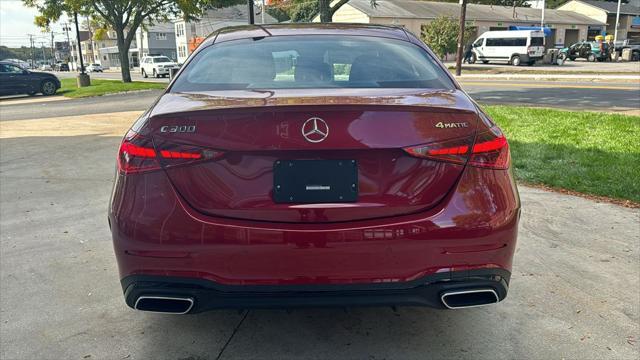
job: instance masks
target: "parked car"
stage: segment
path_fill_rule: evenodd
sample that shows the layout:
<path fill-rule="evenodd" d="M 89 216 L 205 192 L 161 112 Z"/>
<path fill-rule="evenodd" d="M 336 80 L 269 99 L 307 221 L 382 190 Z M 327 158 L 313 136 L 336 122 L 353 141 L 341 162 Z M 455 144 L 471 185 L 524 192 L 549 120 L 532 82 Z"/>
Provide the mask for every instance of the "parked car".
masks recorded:
<path fill-rule="evenodd" d="M 598 60 L 601 60 L 604 56 L 601 51 L 597 42 L 582 41 L 560 50 L 559 57 L 564 60 L 568 59 L 573 61 L 579 58 L 585 58 L 590 62 L 594 62 Z"/>
<path fill-rule="evenodd" d="M 43 71 L 53 71 L 53 69 L 51 65 L 49 64 L 43 64 L 40 66 L 40 70 Z"/>
<path fill-rule="evenodd" d="M 54 70 L 57 71 L 70 71 L 69 66 L 67 63 L 56 63 L 54 66 Z"/>
<path fill-rule="evenodd" d="M 143 57 L 140 64 L 141 70 L 141 74 L 145 79 L 150 75 L 154 77 L 165 77 L 169 75 L 172 68 L 178 68 L 178 64 L 165 56 L 156 55 L 152 55 Z"/>
<path fill-rule="evenodd" d="M 217 308 L 376 305 L 419 305 L 453 309 L 497 303 L 507 295 L 520 215 L 520 201 L 510 166 L 509 145 L 502 131 L 456 82 L 434 53 L 417 37 L 400 28 L 375 25 L 334 23 L 245 26 L 221 29 L 203 41 L 171 85 L 124 136 L 117 157 L 117 169 L 108 216 L 126 304 L 138 310 L 172 313 L 194 313 Z"/>
<path fill-rule="evenodd" d="M 103 69 L 101 65 L 100 64 L 94 63 L 95 64 L 91 64 L 86 67 L 86 71 L 91 72 L 103 72 Z"/>
<path fill-rule="evenodd" d="M 507 62 L 515 66 L 523 64 L 533 65 L 538 60 L 542 59 L 545 50 L 544 43 L 544 32 L 536 30 L 511 30 L 507 31 L 489 31 L 482 34 L 473 44 L 471 58 L 469 62 L 472 64 L 477 61 L 481 61 L 486 64 L 492 61 L 496 61 Z"/>
<path fill-rule="evenodd" d="M 44 95 L 54 95 L 61 86 L 59 79 L 54 75 L 50 73 L 36 72 L 24 69 L 11 62 L 4 61 L 0 61 L 0 94 L 4 95 L 15 94 L 26 94 L 33 95 L 40 92 Z"/>

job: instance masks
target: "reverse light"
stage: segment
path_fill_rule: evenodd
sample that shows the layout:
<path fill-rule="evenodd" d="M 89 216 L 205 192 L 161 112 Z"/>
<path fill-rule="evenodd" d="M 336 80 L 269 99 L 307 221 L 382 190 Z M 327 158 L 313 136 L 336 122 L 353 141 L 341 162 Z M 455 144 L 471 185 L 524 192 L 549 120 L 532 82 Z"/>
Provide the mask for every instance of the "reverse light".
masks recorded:
<path fill-rule="evenodd" d="M 507 169 L 510 164 L 510 157 L 508 143 L 504 135 L 496 125 L 488 131 L 477 135 L 475 141 L 471 146 L 472 138 L 458 139 L 404 148 L 405 152 L 412 156 L 422 158 L 459 164 L 463 164 L 467 163 L 472 166 L 497 169 Z"/>
<path fill-rule="evenodd" d="M 154 146 L 154 142 L 150 139 L 139 134 L 131 130 L 126 135 L 120 147 L 118 158 L 118 167 L 120 172 L 124 174 L 129 174 L 152 171 L 175 166 L 188 164 L 200 161 L 220 159 L 224 154 L 224 152 L 190 145 L 177 144 L 162 140 L 159 140 Z"/>

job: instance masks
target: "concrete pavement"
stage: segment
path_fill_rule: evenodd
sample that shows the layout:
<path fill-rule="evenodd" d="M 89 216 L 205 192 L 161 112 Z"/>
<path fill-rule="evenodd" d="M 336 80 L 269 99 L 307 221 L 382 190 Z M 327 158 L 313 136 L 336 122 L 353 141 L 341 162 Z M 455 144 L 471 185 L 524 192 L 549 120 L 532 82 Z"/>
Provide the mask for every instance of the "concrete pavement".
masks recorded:
<path fill-rule="evenodd" d="M 395 312 L 388 308 L 280 310 L 264 310 L 244 312 L 220 311 L 191 316 L 173 316 L 135 312 L 124 305 L 105 213 L 115 168 L 116 151 L 122 134 L 140 112 L 129 112 L 39 119 L 7 120 L 0 124 L 0 349 L 1 359 L 210 359 L 289 358 L 446 359 L 637 359 L 640 355 L 640 211 L 520 186 L 523 212 L 509 298 L 495 306 L 455 311 L 445 311 L 408 307 Z"/>

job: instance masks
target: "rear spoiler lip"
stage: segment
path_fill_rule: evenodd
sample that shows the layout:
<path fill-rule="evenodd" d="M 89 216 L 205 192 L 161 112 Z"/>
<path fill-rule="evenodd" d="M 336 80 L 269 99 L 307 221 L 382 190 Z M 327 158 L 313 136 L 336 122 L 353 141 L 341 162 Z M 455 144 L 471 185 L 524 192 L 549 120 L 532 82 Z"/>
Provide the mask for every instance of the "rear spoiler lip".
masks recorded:
<path fill-rule="evenodd" d="M 346 94 L 342 95 L 335 95 L 336 89 L 322 89 L 333 91 L 334 95 L 328 95 L 319 94 L 311 96 L 289 96 L 286 92 L 280 95 L 273 91 L 268 91 L 269 96 L 256 96 L 264 93 L 241 91 L 235 96 L 226 92 L 227 96 L 220 96 L 213 92 L 183 93 L 167 93 L 161 96 L 151 111 L 150 117 L 172 116 L 177 114 L 198 113 L 205 111 L 249 111 L 257 109 L 264 110 L 268 108 L 294 108 L 320 106 L 326 106 L 348 108 L 375 107 L 383 110 L 392 107 L 399 110 L 405 109 L 411 111 L 423 109 L 432 111 L 436 109 L 440 112 L 461 112 L 477 114 L 478 110 L 475 104 L 463 90 L 442 90 L 422 89 L 422 91 L 399 91 L 395 92 L 385 91 L 379 94 L 361 95 Z M 372 96 L 384 101 L 371 101 Z"/>

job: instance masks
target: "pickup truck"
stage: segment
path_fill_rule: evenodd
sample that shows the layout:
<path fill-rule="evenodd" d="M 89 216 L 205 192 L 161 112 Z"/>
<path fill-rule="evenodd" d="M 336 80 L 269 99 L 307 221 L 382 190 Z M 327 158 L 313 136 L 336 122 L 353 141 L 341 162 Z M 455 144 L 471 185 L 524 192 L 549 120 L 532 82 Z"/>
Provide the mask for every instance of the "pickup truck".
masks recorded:
<path fill-rule="evenodd" d="M 615 49 L 619 56 L 622 54 L 623 49 L 630 48 L 632 52 L 632 61 L 636 61 L 640 60 L 640 40 L 632 40 L 626 39 L 628 40 L 616 41 L 614 45 Z"/>

